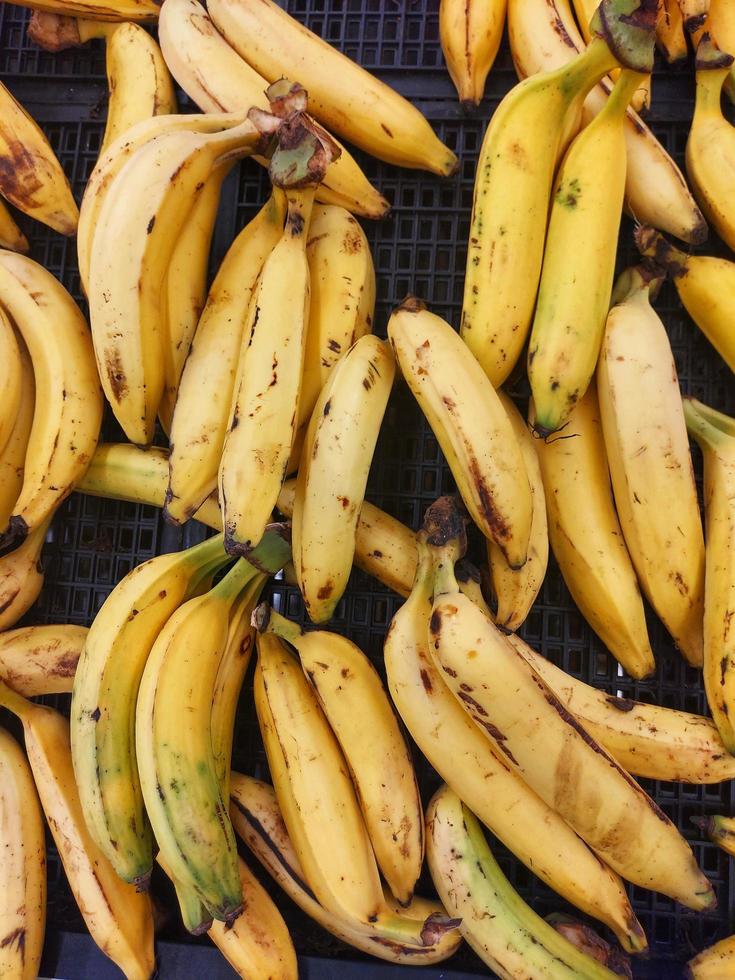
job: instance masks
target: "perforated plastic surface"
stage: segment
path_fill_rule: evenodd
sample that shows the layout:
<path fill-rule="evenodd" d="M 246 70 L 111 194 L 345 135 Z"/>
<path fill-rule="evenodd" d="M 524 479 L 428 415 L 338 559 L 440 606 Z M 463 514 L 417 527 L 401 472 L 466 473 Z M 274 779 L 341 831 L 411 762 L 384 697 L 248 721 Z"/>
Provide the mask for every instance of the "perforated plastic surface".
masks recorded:
<path fill-rule="evenodd" d="M 376 330 L 383 336 L 390 309 L 410 291 L 424 298 L 431 309 L 458 325 L 475 163 L 486 121 L 515 78 L 505 43 L 489 79 L 489 95 L 476 113 L 465 117 L 456 101 L 438 46 L 438 2 L 382 0 L 291 0 L 288 10 L 416 102 L 461 160 L 459 174 L 448 180 L 391 167 L 356 154 L 367 172 L 393 204 L 393 214 L 381 224 L 365 224 L 376 264 L 378 291 Z M 28 621 L 89 623 L 111 588 L 136 563 L 204 536 L 204 529 L 194 523 L 181 534 L 164 525 L 156 509 L 74 495 L 57 516 L 45 552 L 46 586 Z M 38 50 L 24 35 L 28 12 L 6 4 L 0 5 L 0 76 L 34 115 L 50 139 L 79 197 L 94 162 L 104 126 L 104 50 L 100 42 L 55 56 Z M 521 633 L 528 642 L 571 673 L 610 692 L 702 713 L 706 709 L 700 675 L 685 665 L 655 616 L 648 617 L 657 663 L 656 677 L 643 683 L 624 678 L 574 606 L 552 559 L 543 590 Z M 692 843 L 717 892 L 718 910 L 704 915 L 692 914 L 659 895 L 632 888 L 633 903 L 652 945 L 645 976 L 675 977 L 691 953 L 730 933 L 735 894 L 728 858 L 695 830 L 690 817 L 735 811 L 735 793 L 729 784 L 708 787 L 647 783 L 646 788 Z M 403 384 L 392 395 L 369 482 L 368 498 L 416 529 L 426 505 L 453 486 L 436 442 Z M 735 391 L 731 374 L 684 313 L 668 284 L 656 304 L 670 332 L 683 389 L 729 413 L 735 412 Z M 381 668 L 381 640 L 400 599 L 357 570 L 331 626 L 354 639 Z M 649 119 L 656 134 L 681 164 L 692 106 L 691 68 L 674 71 L 661 67 L 654 77 L 654 103 Z M 213 269 L 235 235 L 266 198 L 266 178 L 255 164 L 247 162 L 226 181 L 213 247 Z M 32 243 L 33 254 L 81 300 L 74 244 L 29 221 L 20 220 Z M 288 919 L 299 953 L 355 959 L 360 957 L 304 918 L 281 894 L 272 890 Z M 264 778 L 267 772 L 248 686 L 240 706 L 234 767 Z M 563 903 L 495 842 L 494 848 L 515 886 L 542 915 L 563 908 Z M 51 848 L 49 900 L 49 930 L 82 930 L 82 924 Z M 289 617 L 304 618 L 297 590 L 275 582 L 272 596 Z M 439 779 L 416 753 L 423 796 L 427 802 Z M 478 960 L 465 948 L 448 967 L 484 972 Z M 626 220 L 621 237 L 620 268 L 632 257 L 630 222 Z M 172 914 L 163 937 L 192 943 Z M 512 390 L 525 409 L 525 382 L 517 378 Z M 170 901 L 166 883 L 155 879 L 156 894 Z M 121 437 L 113 421 L 106 422 L 105 438 Z M 379 978 L 382 967 L 376 962 L 370 973 Z"/>

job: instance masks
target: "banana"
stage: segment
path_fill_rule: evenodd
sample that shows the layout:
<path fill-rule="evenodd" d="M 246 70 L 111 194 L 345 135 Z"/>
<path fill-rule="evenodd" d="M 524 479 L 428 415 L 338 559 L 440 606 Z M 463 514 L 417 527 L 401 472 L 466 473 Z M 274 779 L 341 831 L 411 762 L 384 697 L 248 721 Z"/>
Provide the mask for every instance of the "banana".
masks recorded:
<path fill-rule="evenodd" d="M 533 438 L 522 416 L 508 395 L 499 389 L 498 395 L 510 421 L 522 455 L 531 490 L 532 500 L 531 530 L 526 561 L 521 569 L 511 569 L 496 542 L 487 540 L 487 550 L 492 588 L 496 599 L 497 609 L 494 619 L 497 624 L 507 630 L 514 631 L 524 622 L 542 586 L 548 562 L 549 540 L 543 482 Z"/>
<path fill-rule="evenodd" d="M 164 0 L 159 23 L 159 38 L 165 59 L 174 77 L 190 98 L 205 112 L 245 112 L 253 105 L 267 110 L 268 104 L 263 95 L 269 83 L 237 53 L 218 32 L 203 6 L 196 0 Z M 316 193 L 317 200 L 346 208 L 356 214 L 375 219 L 381 218 L 388 214 L 391 206 L 370 182 L 348 150 L 338 143 L 342 153 L 331 165 Z M 266 158 L 255 156 L 258 162 L 267 165 Z"/>
<path fill-rule="evenodd" d="M 38 977 L 43 946 L 46 914 L 46 864 L 45 833 L 42 813 L 29 764 L 17 743 L 6 731 L 0 729 L 0 832 L 3 842 L 0 864 L 0 975 L 11 980 L 34 980 Z"/>
<path fill-rule="evenodd" d="M 473 520 L 488 540 L 494 540 L 511 569 L 520 569 L 526 563 L 531 532 L 533 501 L 522 453 L 508 416 L 490 381 L 483 373 L 470 350 L 446 322 L 426 310 L 419 301 L 409 297 L 392 315 L 388 325 L 388 333 L 401 371 L 432 429 L 446 458 L 463 501 Z"/>
<path fill-rule="evenodd" d="M 616 302 L 608 316 L 597 375 L 601 419 L 616 505 L 626 544 L 643 591 L 689 664 L 702 666 L 705 551 L 690 452 L 675 365 L 666 329 L 649 302 L 650 276 L 633 268 L 622 275 L 616 286 Z M 639 411 L 640 404 L 646 406 L 645 414 Z"/>
<path fill-rule="evenodd" d="M 44 133 L 4 84 L 0 82 L 0 194 L 16 208 L 64 235 L 73 235 L 76 231 L 79 214 L 69 182 Z"/>
<path fill-rule="evenodd" d="M 731 936 L 718 942 L 704 950 L 688 962 L 686 969 L 687 980 L 726 980 L 733 975 L 735 968 L 735 936 Z"/>
<path fill-rule="evenodd" d="M 630 676 L 640 679 L 649 675 L 656 669 L 648 634 L 643 604 L 634 568 L 625 542 L 613 499 L 594 379 L 583 396 L 575 405 L 563 433 L 536 443 L 546 500 L 550 541 L 561 573 L 574 601 L 591 627 Z M 534 422 L 532 402 L 529 421 Z"/>
<path fill-rule="evenodd" d="M 295 572 L 309 617 L 315 624 L 329 620 L 346 588 L 356 549 L 356 530 L 377 439 L 393 383 L 395 366 L 390 346 L 369 333 L 360 338 L 335 366 L 317 400 L 306 436 L 296 485 L 292 521 L 292 547 Z"/>
<path fill-rule="evenodd" d="M 590 30 L 590 25 L 599 4 L 597 0 L 572 0 L 577 22 L 585 44 L 589 44 L 594 36 Z M 630 101 L 631 106 L 638 112 L 644 111 L 650 107 L 651 95 L 651 79 L 650 75 L 640 80 L 639 88 L 633 94 Z M 620 75 L 620 69 L 613 69 L 610 73 L 610 79 L 617 81 Z M 570 0 L 566 0 L 567 5 Z"/>
<path fill-rule="evenodd" d="M 222 447 L 218 483 L 227 550 L 233 554 L 245 554 L 259 542 L 273 511 L 286 469 L 297 427 L 300 385 L 309 315 L 309 270 L 306 258 L 306 245 L 314 193 L 314 185 L 301 189 L 286 189 L 287 205 L 286 223 L 279 241 L 266 259 L 251 298 L 243 335 L 227 430 Z"/>
<path fill-rule="evenodd" d="M 16 223 L 13 217 L 5 204 L 0 199 L 0 248 L 16 251 L 23 253 L 28 253 L 30 246 L 28 240 Z"/>
<path fill-rule="evenodd" d="M 708 15 L 703 28 L 693 34 L 692 39 L 694 43 L 698 44 L 702 31 L 706 30 L 719 48 L 723 51 L 731 54 L 735 53 L 735 10 L 729 0 L 710 0 Z M 735 102 L 735 69 L 731 69 L 730 76 L 725 79 L 724 90 L 731 102 Z"/>
<path fill-rule="evenodd" d="M 735 759 L 729 755 L 711 718 L 611 695 L 592 687 L 569 675 L 534 651 L 516 634 L 508 638 L 516 650 L 520 652 L 568 710 L 581 722 L 594 739 L 606 749 L 627 772 L 643 778 L 700 784 L 718 783 L 732 778 L 735 773 Z"/>
<path fill-rule="evenodd" d="M 14 625 L 28 610 L 39 596 L 44 579 L 41 555 L 47 532 L 52 518 L 48 517 L 30 532 L 21 545 L 9 553 L 0 557 L 0 632 Z"/>
<path fill-rule="evenodd" d="M 0 453 L 0 528 L 6 528 L 23 485 L 24 472 L 27 449 L 33 422 L 35 403 L 35 382 L 33 366 L 26 346 L 21 336 L 16 333 L 15 337 L 20 357 L 20 399 L 13 426 L 4 449 Z"/>
<path fill-rule="evenodd" d="M 17 715 L 23 725 L 26 750 L 42 806 L 73 895 L 93 940 L 110 959 L 117 964 L 129 980 L 149 980 L 154 971 L 153 918 L 149 897 L 121 880 L 88 831 L 72 764 L 68 721 L 54 709 L 27 701 L 0 682 L 0 704 Z"/>
<path fill-rule="evenodd" d="M 665 894 L 698 911 L 715 905 L 714 890 L 698 867 L 689 845 L 658 806 L 589 734 L 485 614 L 460 592 L 445 546 L 434 547 L 434 604 L 429 625 L 429 644 L 433 658 L 446 679 L 446 683 L 466 712 L 508 757 L 528 783 L 611 868 L 633 883 Z M 438 523 L 438 532 L 447 543 L 455 536 L 456 515 L 450 514 Z"/>
<path fill-rule="evenodd" d="M 93 20 L 116 22 L 124 21 L 145 22 L 154 22 L 158 18 L 160 6 L 158 0 L 20 0 L 19 5 L 33 9 L 63 15 L 72 15 Z"/>
<path fill-rule="evenodd" d="M 697 48 L 696 59 L 696 97 L 694 114 L 686 146 L 686 170 L 697 200 L 705 215 L 718 234 L 731 249 L 735 249 L 735 205 L 733 201 L 735 182 L 732 175 L 735 168 L 735 127 L 722 115 L 721 96 L 724 83 L 731 75 L 733 56 L 721 51 L 708 35 L 704 35 Z"/>
<path fill-rule="evenodd" d="M 735 856 L 735 818 L 717 815 L 709 817 L 694 819 L 694 823 L 706 832 L 712 842 L 729 854 Z"/>
<path fill-rule="evenodd" d="M 197 591 L 226 560 L 220 536 L 179 553 L 158 556 L 133 569 L 117 584 L 100 609 L 91 627 L 75 675 L 71 709 L 71 739 L 75 771 L 89 831 L 121 878 L 145 888 L 152 865 L 150 829 L 146 820 L 135 755 L 134 718 L 140 680 L 155 639 L 181 603 Z"/>
<path fill-rule="evenodd" d="M 35 375 L 35 402 L 33 422 L 27 447 L 22 488 L 13 508 L 7 527 L 0 536 L 0 552 L 17 547 L 55 511 L 71 492 L 87 467 L 97 442 L 102 417 L 102 401 L 88 327 L 77 305 L 60 283 L 42 267 L 30 259 L 8 251 L 0 251 L 0 305 L 13 321 L 28 348 Z"/>
<path fill-rule="evenodd" d="M 688 32 L 693 34 L 702 27 L 706 20 L 710 4 L 710 0 L 678 0 L 685 28 Z"/>
<path fill-rule="evenodd" d="M 627 156 L 626 209 L 639 222 L 652 225 L 691 243 L 699 244 L 707 238 L 707 226 L 687 186 L 684 176 L 661 144 L 637 114 L 629 107 L 624 125 Z M 509 0 L 508 29 L 513 57 L 519 76 L 525 78 L 538 72 L 559 68 L 569 63 L 585 46 L 569 7 L 569 0 Z M 585 125 L 605 106 L 612 84 L 604 78 L 598 86 L 591 89 L 583 107 L 582 121 Z"/>
<path fill-rule="evenodd" d="M 452 913 L 461 918 L 460 932 L 487 966 L 500 977 L 555 978 L 573 980 L 612 980 L 617 975 L 590 956 L 581 951 L 527 905 L 507 880 L 492 854 L 477 819 L 457 795 L 446 784 L 436 792 L 427 809 L 427 857 L 433 881 L 441 899 Z"/>
<path fill-rule="evenodd" d="M 4 310 L 0 307 L 0 388 L 3 392 L 3 399 L 0 411 L 0 459 L 15 427 L 20 407 L 23 375 L 20 349 L 12 323 Z"/>
<path fill-rule="evenodd" d="M 88 631 L 86 627 L 71 625 L 43 625 L 24 627 L 0 634 L 0 676 L 12 689 L 26 697 L 71 692 L 76 668 Z"/>
<path fill-rule="evenodd" d="M 700 447 L 704 461 L 704 499 L 707 528 L 704 599 L 704 685 L 710 711 L 727 750 L 735 756 L 735 731 L 733 727 L 735 711 L 735 648 L 730 631 L 730 624 L 735 608 L 735 566 L 730 559 L 735 541 L 735 510 L 731 501 L 735 500 L 735 420 L 692 398 L 683 401 L 687 431 Z"/>
<path fill-rule="evenodd" d="M 441 45 L 448 71 L 456 89 L 460 101 L 466 109 L 479 105 L 483 97 L 487 76 L 495 60 L 501 41 L 505 19 L 507 0 L 475 0 L 469 3 L 462 0 L 441 0 L 439 7 L 439 31 Z"/>
<path fill-rule="evenodd" d="M 270 0 L 213 0 L 208 5 L 208 12 L 217 29 L 246 62 L 271 83 L 284 75 L 296 77 L 309 93 L 309 108 L 317 119 L 353 144 L 384 161 L 399 166 L 428 170 L 441 176 L 449 176 L 457 170 L 458 162 L 453 152 L 441 143 L 422 114 L 403 97 L 310 31 Z"/>
<path fill-rule="evenodd" d="M 184 523 L 217 487 L 217 478 L 229 416 L 237 368 L 250 301 L 263 266 L 282 234 L 286 211 L 286 196 L 279 188 L 275 188 L 267 203 L 241 232 L 229 248 L 209 292 L 181 378 L 170 433 L 169 481 L 163 515 L 174 524 Z"/>
<path fill-rule="evenodd" d="M 535 431 L 544 437 L 564 426 L 574 405 L 584 394 L 593 375 L 600 348 L 613 282 L 617 243 L 623 202 L 626 160 L 623 126 L 624 112 L 640 77 L 638 73 L 625 69 L 605 107 L 575 139 L 560 166 L 550 216 L 537 304 L 529 342 L 528 373 L 535 409 Z"/>
<path fill-rule="evenodd" d="M 402 907 L 410 905 L 423 862 L 424 853 L 423 812 L 411 755 L 391 704 L 375 669 L 363 652 L 347 638 L 325 631 L 305 632 L 264 603 L 255 610 L 253 621 L 258 631 L 276 634 L 296 649 L 305 675 L 315 692 L 320 705 L 344 755 L 353 780 L 369 837 L 381 872 L 391 891 Z"/>
<path fill-rule="evenodd" d="M 539 798 L 458 704 L 432 660 L 428 644 L 428 626 L 432 606 L 433 578 L 431 557 L 427 543 L 430 530 L 418 534 L 419 564 L 414 588 L 407 602 L 398 610 L 390 626 L 383 648 L 389 691 L 407 729 L 429 763 L 478 814 L 487 827 L 540 879 L 582 911 L 608 924 L 626 950 L 634 952 L 646 949 L 645 935 L 632 910 L 620 879 L 589 850 L 559 815 Z"/>
<path fill-rule="evenodd" d="M 678 0 L 659 0 L 656 29 L 657 45 L 667 62 L 671 64 L 684 59 L 688 56 L 687 40 L 685 35 L 682 15 Z"/>

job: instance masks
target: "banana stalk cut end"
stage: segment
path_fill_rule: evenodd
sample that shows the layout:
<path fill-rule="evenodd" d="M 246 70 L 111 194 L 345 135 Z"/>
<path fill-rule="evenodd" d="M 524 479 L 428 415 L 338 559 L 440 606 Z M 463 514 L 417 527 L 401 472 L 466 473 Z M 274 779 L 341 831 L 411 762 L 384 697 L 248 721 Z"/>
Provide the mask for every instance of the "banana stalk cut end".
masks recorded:
<path fill-rule="evenodd" d="M 687 258 L 686 254 L 672 245 L 656 230 L 647 226 L 638 226 L 635 231 L 634 238 L 636 246 L 641 255 L 654 270 L 662 270 L 673 278 L 678 278 L 686 274 L 686 268 Z"/>
<path fill-rule="evenodd" d="M 45 50 L 51 52 L 57 52 L 81 45 L 82 43 L 76 18 L 42 11 L 34 10 L 27 28 L 27 35 L 36 44 Z"/>
<path fill-rule="evenodd" d="M 658 6 L 656 0 L 602 0 L 590 24 L 591 33 L 598 35 L 605 41 L 616 59 L 624 66 L 638 72 L 649 73 L 653 70 L 656 20 Z"/>
<path fill-rule="evenodd" d="M 708 32 L 705 32 L 702 36 L 696 50 L 696 54 L 695 65 L 696 71 L 705 71 L 712 70 L 727 69 L 732 65 L 734 60 L 733 56 L 721 50 Z"/>
<path fill-rule="evenodd" d="M 426 511 L 422 528 L 428 544 L 435 548 L 443 548 L 452 542 L 456 542 L 459 556 L 463 556 L 467 548 L 466 526 L 468 519 L 463 507 L 458 498 L 449 496 L 445 496 L 437 499 Z"/>

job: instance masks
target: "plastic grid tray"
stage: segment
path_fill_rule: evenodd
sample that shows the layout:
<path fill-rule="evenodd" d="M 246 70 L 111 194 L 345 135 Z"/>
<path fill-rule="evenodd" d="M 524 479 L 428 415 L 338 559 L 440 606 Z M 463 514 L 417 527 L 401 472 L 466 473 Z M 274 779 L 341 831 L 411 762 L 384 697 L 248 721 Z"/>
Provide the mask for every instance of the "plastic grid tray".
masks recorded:
<path fill-rule="evenodd" d="M 356 153 L 365 170 L 393 203 L 392 215 L 380 224 L 365 224 L 375 260 L 378 286 L 376 328 L 383 336 L 390 311 L 410 290 L 425 299 L 432 310 L 458 324 L 475 163 L 487 118 L 515 78 L 505 42 L 489 79 L 488 95 L 477 112 L 465 117 L 455 99 L 438 44 L 437 1 L 399 3 L 394 0 L 293 0 L 287 6 L 294 15 L 415 101 L 462 162 L 458 174 L 448 180 L 390 167 Z M 166 526 L 155 508 L 74 495 L 57 515 L 45 550 L 46 586 L 26 621 L 89 623 L 114 584 L 135 564 L 205 535 L 194 522 L 181 533 Z M 98 153 L 104 125 L 104 49 L 100 42 L 56 55 L 40 51 L 25 36 L 28 11 L 2 3 L 0 7 L 0 75 L 46 131 L 79 197 Z M 718 911 L 697 916 L 656 894 L 632 887 L 633 903 L 650 940 L 651 955 L 638 971 L 647 976 L 673 977 L 692 952 L 730 933 L 730 917 L 735 908 L 735 876 L 730 875 L 729 858 L 694 830 L 690 817 L 735 810 L 735 792 L 729 783 L 706 787 L 644 782 L 645 787 L 688 838 L 717 892 Z M 706 710 L 700 675 L 684 664 L 655 615 L 647 618 L 658 667 L 654 678 L 640 683 L 618 675 L 618 669 L 573 604 L 552 558 L 542 591 L 521 633 L 530 644 L 573 674 L 607 691 L 701 713 Z M 397 385 L 392 396 L 369 481 L 368 498 L 415 529 L 431 500 L 453 486 L 436 442 L 404 385 Z M 732 376 L 683 311 L 672 286 L 666 285 L 657 303 L 672 340 L 682 388 L 729 413 L 735 412 Z M 382 670 L 382 637 L 401 600 L 357 570 L 331 626 L 359 644 Z M 681 165 L 692 106 L 691 69 L 664 70 L 654 76 L 654 104 L 648 122 Z M 226 182 L 213 246 L 212 267 L 217 264 L 237 231 L 252 217 L 267 195 L 267 177 L 256 165 L 246 161 Z M 36 224 L 20 220 L 32 242 L 32 253 L 81 300 L 74 244 Z M 289 922 L 299 954 L 356 960 L 359 955 L 313 925 L 282 894 L 271 888 Z M 267 769 L 254 715 L 250 686 L 246 684 L 239 713 L 234 766 L 267 779 Z M 49 856 L 49 934 L 84 930 L 52 845 Z M 542 915 L 563 908 L 564 903 L 537 880 L 496 842 L 495 851 L 512 882 Z M 299 591 L 274 582 L 271 595 L 289 617 L 304 621 Z M 438 777 L 416 752 L 418 772 L 425 803 L 438 784 Z M 629 220 L 621 231 L 620 269 L 634 258 Z M 485 973 L 466 947 L 448 967 Z M 195 943 L 171 915 L 161 938 Z M 525 408 L 525 381 L 518 375 L 512 391 Z M 107 421 L 105 438 L 120 438 L 114 422 Z M 157 893 L 170 900 L 166 882 L 156 878 Z M 374 960 L 370 975 L 381 976 L 387 969 Z M 695 451 L 695 467 L 701 476 L 701 461 Z M 181 109 L 192 108 L 182 95 Z M 68 698 L 54 700 L 63 709 Z"/>

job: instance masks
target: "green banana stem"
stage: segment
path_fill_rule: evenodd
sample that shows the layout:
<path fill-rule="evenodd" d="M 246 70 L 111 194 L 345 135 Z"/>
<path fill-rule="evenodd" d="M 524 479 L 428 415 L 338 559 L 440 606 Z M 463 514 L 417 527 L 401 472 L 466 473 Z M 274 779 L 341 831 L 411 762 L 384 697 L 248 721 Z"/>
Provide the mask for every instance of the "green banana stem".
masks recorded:
<path fill-rule="evenodd" d="M 212 593 L 232 604 L 247 585 L 256 575 L 260 574 L 256 568 L 245 559 L 239 559 L 214 588 Z"/>
<path fill-rule="evenodd" d="M 270 633 L 278 636 L 295 646 L 304 631 L 299 625 L 287 619 L 271 607 L 266 601 L 258 605 L 252 615 L 251 623 L 259 633 Z"/>
<path fill-rule="evenodd" d="M 269 574 L 274 574 L 282 569 L 291 558 L 290 537 L 290 525 L 286 523 L 275 523 L 267 526 L 263 537 L 256 547 L 251 550 L 246 557 L 246 561 L 257 570 Z"/>
<path fill-rule="evenodd" d="M 735 449 L 735 419 L 720 412 L 689 396 L 684 396 L 683 401 L 683 407 L 686 425 L 688 433 L 699 444 L 702 449 L 709 449 L 716 452 L 727 446 L 731 451 Z"/>
<path fill-rule="evenodd" d="M 591 32 L 604 40 L 619 63 L 625 67 L 637 72 L 650 73 L 653 67 L 657 5 L 656 0 L 602 0 L 595 13 L 590 24 Z"/>

